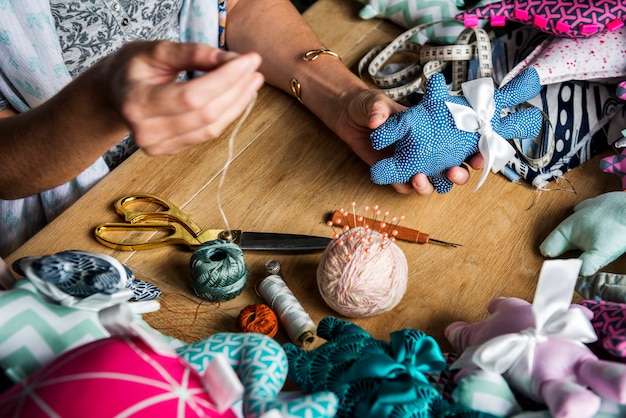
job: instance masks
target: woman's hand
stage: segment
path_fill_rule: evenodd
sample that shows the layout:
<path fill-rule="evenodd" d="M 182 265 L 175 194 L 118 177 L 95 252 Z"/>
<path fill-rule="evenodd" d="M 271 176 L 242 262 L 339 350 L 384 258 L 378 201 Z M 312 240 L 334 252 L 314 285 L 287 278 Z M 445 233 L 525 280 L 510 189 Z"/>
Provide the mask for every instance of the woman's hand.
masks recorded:
<path fill-rule="evenodd" d="M 150 155 L 173 154 L 197 144 L 218 137 L 233 121 L 238 118 L 263 84 L 264 78 L 257 70 L 261 63 L 261 57 L 255 53 L 239 54 L 224 51 L 199 44 L 163 41 L 159 42 L 132 42 L 105 60 L 100 68 L 102 76 L 108 79 L 110 88 L 108 93 L 113 104 L 127 124 L 137 145 Z M 205 73 L 186 82 L 177 82 L 178 75 L 184 71 L 200 71 Z"/>
<path fill-rule="evenodd" d="M 370 133 L 384 123 L 392 115 L 406 108 L 399 104 L 380 91 L 372 89 L 362 91 L 354 96 L 350 101 L 346 110 L 342 112 L 337 122 L 335 131 L 340 138 L 345 141 L 362 160 L 371 166 L 376 162 L 393 154 L 392 147 L 378 151 L 371 146 Z M 412 177 L 410 183 L 402 184 L 393 184 L 394 189 L 403 194 L 407 194 L 413 191 L 419 195 L 426 196 L 432 194 L 434 190 L 433 186 L 425 174 L 419 173 Z M 448 170 L 447 176 L 454 184 L 461 185 L 465 184 L 469 181 L 470 175 L 469 170 L 465 167 L 453 167 Z M 480 169 L 484 163 L 481 154 L 476 154 L 467 162 L 472 169 Z"/>

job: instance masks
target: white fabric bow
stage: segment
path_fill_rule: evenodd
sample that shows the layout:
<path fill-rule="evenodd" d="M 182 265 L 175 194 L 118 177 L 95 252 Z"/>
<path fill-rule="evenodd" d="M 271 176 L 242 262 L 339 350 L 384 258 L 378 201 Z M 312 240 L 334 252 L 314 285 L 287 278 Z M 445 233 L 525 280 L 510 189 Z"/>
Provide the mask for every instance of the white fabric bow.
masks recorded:
<path fill-rule="evenodd" d="M 456 103 L 445 102 L 454 119 L 458 129 L 468 132 L 479 132 L 478 148 L 484 159 L 485 163 L 482 175 L 474 191 L 478 190 L 485 181 L 490 170 L 497 172 L 502 170 L 507 162 L 515 155 L 515 149 L 502 137 L 492 129 L 491 121 L 495 112 L 494 91 L 493 80 L 489 77 L 484 77 L 466 82 L 461 85 L 463 94 L 469 103 L 471 107 L 464 106 Z"/>
<path fill-rule="evenodd" d="M 579 259 L 545 261 L 542 267 L 532 307 L 535 327 L 527 329 L 519 333 L 506 334 L 492 339 L 475 348 L 468 350 L 460 357 L 456 366 L 465 367 L 472 364 L 484 370 L 502 374 L 514 366 L 516 373 L 527 373 L 526 377 L 530 377 L 534 360 L 533 356 L 535 346 L 550 337 L 566 340 L 576 344 L 588 343 L 596 341 L 597 337 L 590 321 L 581 309 L 570 308 L 576 281 L 582 263 Z"/>

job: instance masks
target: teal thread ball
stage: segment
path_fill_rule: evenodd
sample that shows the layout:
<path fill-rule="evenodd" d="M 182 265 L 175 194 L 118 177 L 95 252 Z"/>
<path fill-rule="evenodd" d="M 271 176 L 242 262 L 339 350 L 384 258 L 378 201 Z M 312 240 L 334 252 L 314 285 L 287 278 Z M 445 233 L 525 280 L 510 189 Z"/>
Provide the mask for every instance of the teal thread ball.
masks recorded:
<path fill-rule="evenodd" d="M 194 250 L 190 258 L 191 285 L 195 294 L 204 299 L 215 302 L 221 302 L 230 300 L 241 294 L 245 288 L 247 281 L 247 274 L 248 270 L 245 262 L 243 252 L 239 246 L 227 240 L 214 240 L 206 243 Z"/>

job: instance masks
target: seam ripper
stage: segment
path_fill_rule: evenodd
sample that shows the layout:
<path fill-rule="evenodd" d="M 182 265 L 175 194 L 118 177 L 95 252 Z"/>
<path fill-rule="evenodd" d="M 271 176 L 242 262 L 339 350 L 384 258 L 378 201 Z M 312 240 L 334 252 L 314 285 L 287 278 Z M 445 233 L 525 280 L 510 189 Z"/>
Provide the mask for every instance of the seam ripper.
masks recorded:
<path fill-rule="evenodd" d="M 463 245 L 461 244 L 453 243 L 432 238 L 427 234 L 414 229 L 409 228 L 396 225 L 392 225 L 366 217 L 354 215 L 337 210 L 332 215 L 331 221 L 333 225 L 344 228 L 346 225 L 351 228 L 366 226 L 374 230 L 378 230 L 389 229 L 389 235 L 401 240 L 419 244 L 434 243 L 455 248 Z"/>

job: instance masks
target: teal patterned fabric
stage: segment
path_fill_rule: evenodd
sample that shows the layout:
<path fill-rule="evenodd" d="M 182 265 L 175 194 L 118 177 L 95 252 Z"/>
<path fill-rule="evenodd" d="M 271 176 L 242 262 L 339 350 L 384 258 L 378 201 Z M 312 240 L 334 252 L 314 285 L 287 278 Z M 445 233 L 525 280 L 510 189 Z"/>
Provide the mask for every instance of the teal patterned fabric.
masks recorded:
<path fill-rule="evenodd" d="M 359 16 L 364 19 L 370 19 L 374 17 L 385 18 L 405 28 L 410 28 L 432 22 L 440 22 L 440 24 L 429 27 L 422 33 L 415 35 L 415 42 L 422 44 L 428 42 L 437 44 L 454 44 L 457 38 L 465 28 L 463 22 L 456 20 L 455 16 L 462 11 L 472 6 L 488 4 L 496 0 L 473 0 L 469 1 L 459 0 L 358 0 L 365 5 L 359 12 Z M 485 22 L 479 21 L 480 26 L 484 26 Z"/>
<path fill-rule="evenodd" d="M 321 392 L 308 395 L 281 392 L 287 376 L 287 360 L 281 345 L 268 336 L 252 333 L 218 333 L 207 338 L 178 349 L 179 355 L 201 373 L 205 370 L 209 362 L 219 353 L 224 355 L 229 361 L 245 388 L 243 409 L 244 415 L 248 418 L 258 417 L 273 409 L 278 410 L 283 418 L 321 418 L 334 416 L 337 406 L 337 397 L 329 392 Z"/>
<path fill-rule="evenodd" d="M 0 292 L 0 365 L 11 380 L 17 382 L 43 365 L 47 364 L 63 352 L 95 340 L 107 337 L 111 335 L 102 325 L 97 311 L 87 311 L 59 305 L 45 301 L 30 281 L 25 278 L 17 281 L 13 289 Z"/>
<path fill-rule="evenodd" d="M 24 112 L 39 105 L 55 94 L 72 79 L 65 62 L 49 0 L 0 0 L 0 76 L 0 94 L 17 112 Z M 63 211 L 110 171 L 107 165 L 102 157 L 73 180 L 63 185 L 27 198 L 7 201 L 0 199 L 0 257 L 6 256 Z M 218 0 L 182 0 L 180 12 L 181 40 L 203 42 L 215 47 L 219 47 L 220 24 L 224 24 L 225 17 L 219 15 Z M 144 0 L 143 3 L 158 3 L 153 0 Z M 103 2 L 96 7 L 107 8 Z M 177 13 L 171 10 L 167 13 Z"/>
<path fill-rule="evenodd" d="M 446 366 L 445 359 L 434 339 L 418 330 L 407 329 L 392 332 L 390 343 L 374 339 L 356 324 L 333 317 L 326 317 L 318 324 L 318 336 L 328 341 L 314 350 L 304 350 L 290 343 L 284 346 L 289 364 L 288 377 L 306 392 L 332 391 L 340 399 L 336 418 L 370 418 L 483 417 L 491 416 L 447 401 L 428 381 L 427 375 L 442 371 Z"/>

